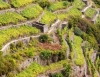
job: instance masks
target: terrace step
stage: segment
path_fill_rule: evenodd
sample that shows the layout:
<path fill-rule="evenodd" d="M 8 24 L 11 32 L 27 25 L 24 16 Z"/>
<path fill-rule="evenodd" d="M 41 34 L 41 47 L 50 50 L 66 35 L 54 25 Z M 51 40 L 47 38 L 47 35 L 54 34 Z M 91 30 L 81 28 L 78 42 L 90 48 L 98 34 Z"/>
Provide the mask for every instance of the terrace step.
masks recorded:
<path fill-rule="evenodd" d="M 34 20 L 27 20 L 29 21 L 18 23 L 20 24 L 12 25 L 13 24 L 9 25 L 0 27 L 0 30 L 3 30 L 11 27 L 15 27 L 23 25 L 28 25 L 32 26 L 32 23 L 36 21 Z"/>
<path fill-rule="evenodd" d="M 56 22 L 52 24 L 50 30 L 49 29 L 48 34 L 52 32 L 54 29 L 55 31 L 59 24 L 60 25 L 61 24 L 61 20 L 57 19 L 59 20 L 56 20 Z"/>
<path fill-rule="evenodd" d="M 29 7 L 31 7 L 37 4 L 32 3 L 25 6 L 26 7 L 15 8 L 16 12 L 19 13 L 20 13 L 25 9 Z"/>
<path fill-rule="evenodd" d="M 8 9 L 0 10 L 0 14 L 3 14 L 7 12 L 15 12 L 15 9 L 13 8 Z"/>
<path fill-rule="evenodd" d="M 63 70 L 64 70 L 63 66 L 62 68 L 57 69 L 53 71 L 48 70 L 43 74 L 38 75 L 37 77 L 49 77 L 50 74 L 53 74 L 61 72 Z"/>
<path fill-rule="evenodd" d="M 95 14 L 91 21 L 95 24 L 96 24 L 96 21 L 99 15 L 99 10 L 97 9 L 95 10 L 97 11 L 96 16 Z"/>
<path fill-rule="evenodd" d="M 37 21 L 38 22 L 40 22 L 42 17 L 44 16 L 45 12 L 43 11 L 41 15 L 39 17 Z"/>
<path fill-rule="evenodd" d="M 7 44 L 3 46 L 1 50 L 3 53 L 3 55 L 7 55 L 7 52 L 9 48 L 11 43 L 15 43 L 15 44 L 19 41 L 24 41 L 22 42 L 27 41 L 29 41 L 30 37 L 35 38 L 39 37 L 41 35 L 35 35 L 37 36 L 32 36 L 21 38 L 8 42 Z M 48 32 L 48 34 L 52 33 L 50 32 L 55 30 L 53 29 L 55 28 L 51 28 L 54 27 L 56 24 L 56 26 L 60 23 L 57 23 L 61 20 L 58 20 L 55 25 L 54 23 L 53 25 Z M 26 23 L 29 24 L 30 24 L 34 25 L 33 21 L 30 22 L 32 23 L 28 22 Z M 44 25 L 44 24 L 37 22 L 36 23 L 37 25 L 41 24 L 39 25 Z M 24 24 L 25 24 L 25 23 L 24 22 Z M 18 26 L 18 25 L 17 24 L 17 26 Z"/>
<path fill-rule="evenodd" d="M 65 13 L 69 11 L 73 6 L 68 7 L 67 9 L 63 9 L 52 12 L 55 14 Z"/>
<path fill-rule="evenodd" d="M 8 42 L 7 44 L 2 47 L 1 51 L 2 51 L 4 56 L 7 55 L 7 51 L 9 50 L 10 46 L 10 44 L 14 43 L 15 44 L 19 41 L 23 41 L 25 44 L 25 41 L 29 42 L 30 38 L 30 37 L 34 38 L 37 38 L 41 35 L 37 35 L 35 36 L 31 36 L 27 37 L 21 38 Z"/>
<path fill-rule="evenodd" d="M 92 7 L 92 3 L 86 7 L 81 11 L 82 13 L 83 15 L 87 9 L 91 7 Z"/>

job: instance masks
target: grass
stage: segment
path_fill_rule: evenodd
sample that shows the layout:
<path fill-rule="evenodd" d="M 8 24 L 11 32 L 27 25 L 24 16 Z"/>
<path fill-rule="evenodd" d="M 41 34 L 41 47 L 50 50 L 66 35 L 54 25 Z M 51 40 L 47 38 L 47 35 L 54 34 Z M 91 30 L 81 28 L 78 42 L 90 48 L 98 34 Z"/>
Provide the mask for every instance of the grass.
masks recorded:
<path fill-rule="evenodd" d="M 12 24 L 16 24 L 20 21 L 22 21 L 26 20 L 24 17 L 19 14 L 15 12 L 8 12 L 4 14 L 0 14 L 0 25 L 6 25 L 12 23 Z"/>
<path fill-rule="evenodd" d="M 56 17 L 56 15 L 51 12 L 47 11 L 45 11 L 44 15 L 41 20 L 40 22 L 41 22 L 50 26 L 50 24 L 51 24 L 55 21 Z"/>
<path fill-rule="evenodd" d="M 2 47 L 2 45 L 6 43 L 6 42 L 11 40 L 12 39 L 18 38 L 20 36 L 18 35 L 25 36 L 39 33 L 39 30 L 34 27 L 29 26 L 25 25 L 26 26 L 14 27 L 13 27 L 3 30 L 0 31 L 0 47 Z"/>
<path fill-rule="evenodd" d="M 94 8 L 91 8 L 87 9 L 85 13 L 86 17 L 90 19 L 96 14 L 96 10 Z"/>
<path fill-rule="evenodd" d="M 2 0 L 0 0 L 0 9 L 4 9 L 11 8 L 9 7 L 11 6 Z"/>
<path fill-rule="evenodd" d="M 26 5 L 33 2 L 35 0 L 10 0 L 11 4 L 12 5 L 17 8 L 18 8 L 22 6 Z"/>
<path fill-rule="evenodd" d="M 60 1 L 62 2 L 57 2 L 51 5 L 48 9 L 52 11 L 60 10 L 61 9 L 65 9 L 69 7 L 70 5 L 71 4 L 67 1 Z"/>
<path fill-rule="evenodd" d="M 69 12 L 60 14 L 57 15 L 60 20 L 69 19 L 69 16 L 80 16 L 81 18 L 82 14 L 78 9 L 77 9 L 73 7 L 74 8 L 71 8 Z"/>
<path fill-rule="evenodd" d="M 35 18 L 39 16 L 43 10 L 39 5 L 35 5 L 31 7 L 29 7 L 25 9 L 21 12 L 22 16 L 23 16 L 29 19 Z"/>
<path fill-rule="evenodd" d="M 81 66 L 83 65 L 85 61 L 84 58 L 84 57 L 81 46 L 82 40 L 82 38 L 78 36 L 75 35 L 74 37 L 74 41 L 72 47 L 73 45 L 73 49 L 76 54 L 75 57 L 76 57 L 75 62 L 76 65 Z"/>
<path fill-rule="evenodd" d="M 36 63 L 32 63 L 28 68 L 15 76 L 16 77 L 35 77 L 41 73 L 43 73 L 47 71 L 47 70 L 52 71 L 58 70 L 59 69 L 63 67 L 63 64 L 68 64 L 68 60 L 62 60 L 62 61 L 55 63 L 53 63 L 48 66 L 44 67 Z"/>
<path fill-rule="evenodd" d="M 85 4 L 82 0 L 74 0 L 73 5 L 74 7 L 80 10 L 82 10 L 84 8 Z"/>

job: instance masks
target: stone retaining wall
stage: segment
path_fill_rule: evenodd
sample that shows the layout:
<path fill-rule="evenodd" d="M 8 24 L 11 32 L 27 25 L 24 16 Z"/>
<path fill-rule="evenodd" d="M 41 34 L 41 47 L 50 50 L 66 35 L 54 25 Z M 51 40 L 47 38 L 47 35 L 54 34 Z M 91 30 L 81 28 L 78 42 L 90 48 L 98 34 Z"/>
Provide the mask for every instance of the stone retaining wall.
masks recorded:
<path fill-rule="evenodd" d="M 15 40 L 12 41 L 6 44 L 1 50 L 3 53 L 3 55 L 7 55 L 9 53 L 7 52 L 10 48 L 10 44 L 15 44 L 19 42 L 20 41 L 24 42 L 22 43 L 25 44 L 29 43 L 31 37 L 33 38 L 37 38 L 41 35 L 36 35 L 38 36 L 30 36 L 28 37 L 22 38 Z"/>

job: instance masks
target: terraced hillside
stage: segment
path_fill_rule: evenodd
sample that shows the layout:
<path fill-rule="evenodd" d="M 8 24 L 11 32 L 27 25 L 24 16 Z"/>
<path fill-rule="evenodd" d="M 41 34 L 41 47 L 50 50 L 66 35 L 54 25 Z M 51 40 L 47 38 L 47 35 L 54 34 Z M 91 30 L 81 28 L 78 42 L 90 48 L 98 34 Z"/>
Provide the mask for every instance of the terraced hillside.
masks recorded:
<path fill-rule="evenodd" d="M 100 77 L 100 13 L 100 9 L 96 6 L 100 5 L 96 3 L 95 0 L 42 0 L 0 0 L 0 77 Z"/>

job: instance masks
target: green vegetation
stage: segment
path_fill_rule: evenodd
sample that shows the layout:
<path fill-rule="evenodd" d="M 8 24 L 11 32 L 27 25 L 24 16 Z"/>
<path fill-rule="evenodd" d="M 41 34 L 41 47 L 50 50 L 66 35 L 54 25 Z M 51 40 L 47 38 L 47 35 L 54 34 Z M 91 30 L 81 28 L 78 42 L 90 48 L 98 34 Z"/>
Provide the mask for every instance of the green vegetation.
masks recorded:
<path fill-rule="evenodd" d="M 55 63 L 53 63 L 48 66 L 44 67 L 36 63 L 31 64 L 30 67 L 29 67 L 25 70 L 18 74 L 17 75 L 16 77 L 23 77 L 21 76 L 27 77 L 27 76 L 31 77 L 35 77 L 41 73 L 43 73 L 47 71 L 48 70 L 53 71 L 57 70 L 61 68 L 63 68 L 63 64 L 68 64 L 68 60 L 62 60 L 62 61 Z"/>
<path fill-rule="evenodd" d="M 49 0 L 35 0 L 36 4 L 37 3 L 44 9 L 50 6 L 50 4 Z"/>
<path fill-rule="evenodd" d="M 46 60 L 44 59 L 49 59 L 51 56 L 51 52 L 48 50 L 43 50 L 40 54 L 41 59 Z"/>
<path fill-rule="evenodd" d="M 99 15 L 96 22 L 99 26 L 100 24 L 100 15 Z"/>
<path fill-rule="evenodd" d="M 46 11 L 43 13 L 45 13 L 41 20 L 42 23 L 47 24 L 49 25 L 50 28 L 50 23 L 51 24 L 55 21 L 56 17 L 56 15 L 51 12 Z"/>
<path fill-rule="evenodd" d="M 61 74 L 63 73 L 57 73 L 53 75 L 51 76 L 53 77 L 65 77 Z"/>
<path fill-rule="evenodd" d="M 62 2 L 57 2 L 53 4 L 48 8 L 50 11 L 54 11 L 62 9 L 65 9 L 69 7 L 70 5 L 71 4 L 67 1 L 60 1 Z"/>
<path fill-rule="evenodd" d="M 2 25 L 6 25 L 12 23 L 12 24 L 16 24 L 20 21 L 22 21 L 26 20 L 24 17 L 19 14 L 15 12 L 8 12 L 4 14 L 0 14 L 0 27 Z"/>
<path fill-rule="evenodd" d="M 2 47 L 2 45 L 6 43 L 6 42 L 11 40 L 12 39 L 19 38 L 17 37 L 24 36 L 31 35 L 39 33 L 39 30 L 34 27 L 28 26 L 22 26 L 18 27 L 12 27 L 8 29 L 0 31 L 0 41 L 1 39 L 0 43 L 0 47 Z"/>
<path fill-rule="evenodd" d="M 76 27 L 75 27 L 74 31 L 75 35 L 80 36 L 84 35 L 83 34 L 83 33 L 80 28 Z"/>
<path fill-rule="evenodd" d="M 94 77 L 98 77 L 97 71 L 95 70 L 97 70 L 93 62 L 92 61 L 90 54 L 91 54 L 92 48 L 89 52 L 88 46 L 85 52 L 86 59 L 88 67 L 88 70 L 89 74 L 90 74 Z"/>
<path fill-rule="evenodd" d="M 60 14 L 57 15 L 59 19 L 64 20 L 65 19 L 69 19 L 71 15 L 72 16 L 77 17 L 77 16 L 81 17 L 82 15 L 82 14 L 79 10 L 75 8 L 71 8 L 69 12 L 62 14 L 64 13 Z"/>
<path fill-rule="evenodd" d="M 96 10 L 94 8 L 91 8 L 87 9 L 85 13 L 86 17 L 91 19 L 96 13 Z"/>
<path fill-rule="evenodd" d="M 98 77 L 98 73 L 100 73 L 100 46 L 99 48 L 100 40 L 100 14 L 97 20 L 95 25 L 90 22 L 90 21 L 96 13 L 97 7 L 96 9 L 94 3 L 92 8 L 87 9 L 85 13 L 86 17 L 87 18 L 82 18 L 82 15 L 81 10 L 87 5 L 81 0 L 55 0 L 55 2 L 51 2 L 50 0 L 11 0 L 7 3 L 2 0 L 0 0 L 0 12 L 1 10 L 0 18 L 0 26 L 5 28 L 6 26 L 6 29 L 4 29 L 0 30 L 0 49 L 8 42 L 15 39 L 18 39 L 30 36 L 34 36 L 36 35 L 40 37 L 36 38 L 30 37 L 29 40 L 18 41 L 17 43 L 11 43 L 8 50 L 7 49 L 4 53 L 0 52 L 0 77 L 1 75 L 5 75 L 8 77 L 35 77 L 39 75 L 43 74 L 47 72 L 54 72 L 63 69 L 60 73 L 53 74 L 53 75 L 50 73 L 52 77 L 74 77 L 74 72 L 72 71 L 74 67 L 79 66 L 80 68 L 85 66 L 85 61 L 87 65 L 87 74 L 94 77 Z M 50 34 L 46 33 L 43 33 L 39 34 L 40 30 L 35 27 L 27 25 L 18 26 L 14 27 L 8 27 L 5 25 L 10 25 L 12 26 L 16 24 L 24 23 L 27 20 L 37 20 L 38 17 L 42 18 L 38 21 L 42 24 L 46 24 L 50 28 L 53 23 L 58 19 L 62 20 L 63 26 L 62 24 L 62 28 L 55 27 L 51 27 L 55 29 Z M 96 60 L 93 64 L 91 57 L 95 51 L 99 51 L 96 57 Z M 22 63 L 27 61 L 32 64 L 30 64 L 30 66 L 24 66 L 24 68 Z M 58 10 L 63 10 L 64 8 L 67 12 L 61 12 L 57 14 L 53 13 Z M 7 8 L 13 8 L 17 11 L 15 12 L 8 12 L 6 11 L 11 11 Z M 92 0 L 98 5 L 100 4 L 98 0 Z M 68 21 L 68 25 L 66 27 L 64 24 L 65 21 Z M 84 71 L 77 71 L 81 73 Z M 70 7 L 68 11 L 67 10 L 68 7 Z M 34 24 L 34 22 L 33 22 L 29 24 Z M 20 69 L 20 63 L 22 67 Z M 7 9 L 8 10 L 2 10 L 3 9 Z M 31 59 L 33 63 L 30 62 Z M 57 24 L 59 26 L 60 24 L 61 23 Z M 68 58 L 68 60 L 65 59 Z M 1 13 L 4 12 L 3 14 Z M 36 61 L 37 63 L 34 62 Z"/>
<path fill-rule="evenodd" d="M 36 48 L 32 46 L 28 46 L 30 45 L 26 46 L 25 47 L 25 43 L 24 45 L 23 43 L 19 41 L 14 47 L 11 51 L 7 51 L 10 53 L 8 55 L 4 56 L 3 57 L 1 53 L 0 58 L 0 67 L 1 71 L 0 69 L 0 75 L 2 75 L 2 71 L 4 75 L 5 73 L 7 76 L 8 77 L 10 76 L 8 75 L 13 75 L 13 77 L 14 77 L 14 76 L 13 72 L 12 74 L 10 74 L 12 70 L 13 71 L 18 71 L 16 72 L 20 71 L 19 66 L 19 64 L 28 59 L 29 58 L 33 57 L 35 55 L 35 51 L 37 51 L 37 49 Z M 34 44 L 35 47 L 36 45 L 38 42 L 34 39 L 36 41 L 31 40 L 30 43 L 32 45 Z M 18 46 L 21 46 L 22 44 L 22 47 L 18 48 Z"/>
<path fill-rule="evenodd" d="M 15 7 L 19 8 L 20 7 L 33 2 L 35 0 L 10 0 L 12 6 L 13 5 Z"/>
<path fill-rule="evenodd" d="M 44 43 L 49 41 L 49 36 L 46 34 L 44 34 L 40 36 L 39 39 L 40 42 Z"/>
<path fill-rule="evenodd" d="M 84 57 L 81 46 L 82 42 L 82 38 L 77 36 L 74 36 L 73 49 L 76 54 L 75 57 L 76 57 L 75 62 L 76 65 L 82 66 L 83 65 L 85 61 Z"/>
<path fill-rule="evenodd" d="M 38 17 L 41 13 L 43 11 L 41 7 L 39 5 L 35 5 L 31 7 L 29 7 L 27 8 L 22 11 L 21 14 L 25 17 L 29 19 L 33 19 L 32 18 L 34 19 Z"/>
<path fill-rule="evenodd" d="M 0 9 L 4 9 L 11 8 L 9 7 L 11 6 L 2 0 L 0 0 Z"/>
<path fill-rule="evenodd" d="M 74 7 L 80 10 L 82 10 L 84 8 L 85 4 L 82 0 L 74 0 L 73 5 Z"/>
<path fill-rule="evenodd" d="M 98 0 L 91 0 L 95 2 L 93 3 L 97 4 L 95 5 L 100 8 L 100 1 Z"/>
<path fill-rule="evenodd" d="M 66 65 L 66 64 L 63 65 L 65 69 L 63 71 L 64 74 L 63 75 L 67 77 L 70 77 L 72 72 L 71 64 L 70 63 Z"/>

